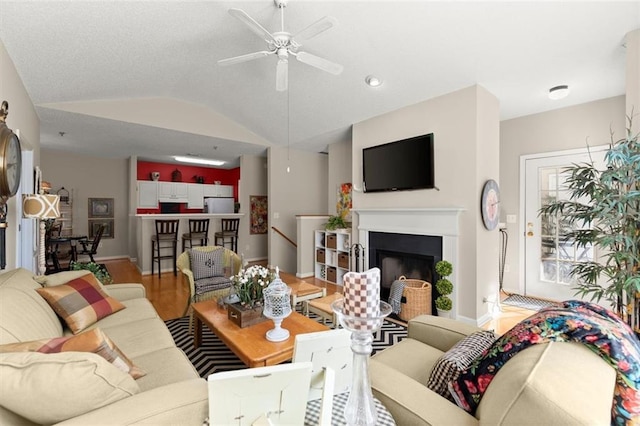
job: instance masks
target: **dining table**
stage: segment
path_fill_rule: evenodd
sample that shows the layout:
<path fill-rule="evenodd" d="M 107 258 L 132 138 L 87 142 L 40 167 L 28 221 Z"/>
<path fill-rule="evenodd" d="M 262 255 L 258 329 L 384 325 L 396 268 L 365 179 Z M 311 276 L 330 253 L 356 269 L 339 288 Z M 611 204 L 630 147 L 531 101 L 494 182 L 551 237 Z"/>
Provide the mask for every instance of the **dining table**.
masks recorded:
<path fill-rule="evenodd" d="M 70 261 L 75 262 L 77 261 L 77 243 L 80 241 L 88 241 L 88 235 L 62 235 L 60 236 L 53 236 L 48 239 L 48 252 L 53 264 L 54 272 L 58 272 L 62 270 L 59 257 L 58 256 L 58 247 L 60 244 L 69 243 L 70 247 L 69 256 L 70 254 Z"/>

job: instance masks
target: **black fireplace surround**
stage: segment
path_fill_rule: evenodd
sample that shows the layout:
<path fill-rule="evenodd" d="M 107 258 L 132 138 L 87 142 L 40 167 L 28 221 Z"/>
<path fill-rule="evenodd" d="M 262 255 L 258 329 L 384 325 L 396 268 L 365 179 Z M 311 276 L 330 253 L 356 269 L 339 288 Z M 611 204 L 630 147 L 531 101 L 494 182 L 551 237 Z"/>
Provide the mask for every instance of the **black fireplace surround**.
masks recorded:
<path fill-rule="evenodd" d="M 442 237 L 438 236 L 376 232 L 369 232 L 369 243 L 368 255 L 370 268 L 377 267 L 381 269 L 381 285 L 380 294 L 382 300 L 387 301 L 393 281 L 404 275 L 407 279 L 418 279 L 426 281 L 432 284 L 432 313 L 436 313 L 435 300 L 438 295 L 434 285 L 438 278 L 435 271 L 435 264 L 442 259 Z"/>

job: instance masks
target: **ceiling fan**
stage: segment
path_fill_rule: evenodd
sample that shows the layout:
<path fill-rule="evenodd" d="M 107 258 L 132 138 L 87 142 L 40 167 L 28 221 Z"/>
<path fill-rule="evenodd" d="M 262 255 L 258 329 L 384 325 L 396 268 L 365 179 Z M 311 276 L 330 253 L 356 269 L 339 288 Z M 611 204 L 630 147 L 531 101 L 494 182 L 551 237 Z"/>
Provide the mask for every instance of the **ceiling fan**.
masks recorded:
<path fill-rule="evenodd" d="M 230 14 L 245 24 L 255 33 L 267 42 L 267 50 L 260 51 L 217 61 L 219 65 L 226 66 L 248 61 L 275 54 L 278 58 L 276 73 L 276 91 L 286 91 L 288 87 L 288 60 L 290 55 L 295 57 L 298 61 L 335 75 L 341 74 L 344 66 L 300 50 L 301 45 L 299 41 L 308 40 L 331 28 L 337 24 L 337 20 L 329 16 L 325 16 L 294 35 L 284 30 L 284 9 L 287 4 L 287 0 L 273 0 L 281 12 L 281 31 L 271 33 L 242 10 L 233 8 L 229 10 Z"/>

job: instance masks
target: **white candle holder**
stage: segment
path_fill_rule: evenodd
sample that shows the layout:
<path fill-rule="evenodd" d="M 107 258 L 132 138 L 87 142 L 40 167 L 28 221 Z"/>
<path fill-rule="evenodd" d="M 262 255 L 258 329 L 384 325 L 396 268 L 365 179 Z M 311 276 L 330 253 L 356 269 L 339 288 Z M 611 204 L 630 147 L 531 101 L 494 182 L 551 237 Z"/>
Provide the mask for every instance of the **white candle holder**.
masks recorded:
<path fill-rule="evenodd" d="M 332 310 L 336 313 L 342 327 L 352 332 L 351 337 L 351 347 L 353 354 L 352 384 L 349 397 L 344 410 L 344 418 L 349 426 L 374 426 L 377 421 L 377 412 L 371 389 L 368 368 L 368 362 L 372 349 L 373 333 L 379 330 L 384 322 L 384 318 L 391 313 L 391 305 L 383 301 L 379 301 L 379 314 L 373 317 L 359 317 L 344 314 L 344 305 L 345 299 L 339 299 L 331 303 Z"/>
<path fill-rule="evenodd" d="M 290 315 L 292 311 L 290 301 L 291 288 L 286 285 L 278 276 L 263 292 L 264 302 L 263 315 L 274 322 L 275 328 L 266 333 L 267 340 L 274 342 L 280 342 L 288 339 L 290 335 L 288 330 L 281 328 L 281 324 L 284 319 Z"/>

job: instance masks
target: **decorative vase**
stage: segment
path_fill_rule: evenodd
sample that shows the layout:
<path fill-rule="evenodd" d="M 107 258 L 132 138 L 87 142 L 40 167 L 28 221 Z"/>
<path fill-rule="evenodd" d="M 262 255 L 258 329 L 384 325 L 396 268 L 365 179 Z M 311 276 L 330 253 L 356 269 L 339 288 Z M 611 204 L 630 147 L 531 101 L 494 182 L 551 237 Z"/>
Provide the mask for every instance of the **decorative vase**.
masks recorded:
<path fill-rule="evenodd" d="M 160 172 L 154 171 L 155 172 L 151 172 L 150 175 L 152 181 L 158 181 L 160 176 Z"/>
<path fill-rule="evenodd" d="M 171 180 L 174 182 L 182 182 L 182 173 L 176 168 L 171 174 Z"/>
<path fill-rule="evenodd" d="M 450 318 L 451 318 L 451 311 L 449 310 L 445 310 L 437 309 L 437 313 L 439 317 Z"/>

